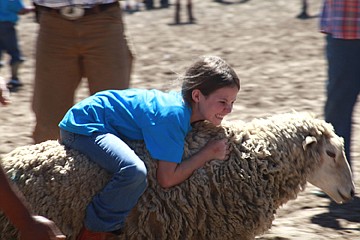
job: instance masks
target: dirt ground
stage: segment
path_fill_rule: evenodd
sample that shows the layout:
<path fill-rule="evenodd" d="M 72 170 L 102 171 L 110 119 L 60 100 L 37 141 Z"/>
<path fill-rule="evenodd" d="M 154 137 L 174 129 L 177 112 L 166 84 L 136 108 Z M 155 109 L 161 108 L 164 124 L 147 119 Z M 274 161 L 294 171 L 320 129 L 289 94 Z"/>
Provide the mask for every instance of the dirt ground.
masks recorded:
<path fill-rule="evenodd" d="M 319 118 L 323 117 L 323 106 L 325 98 L 326 64 L 324 57 L 324 36 L 318 32 L 318 16 L 321 6 L 321 0 L 309 1 L 311 18 L 304 20 L 295 17 L 301 10 L 300 0 L 272 0 L 228 1 L 224 3 L 208 0 L 194 0 L 194 13 L 198 23 L 174 25 L 174 5 L 167 9 L 142 10 L 134 13 L 125 13 L 126 32 L 136 58 L 131 83 L 132 87 L 147 88 L 157 88 L 165 90 L 177 88 L 176 76 L 197 56 L 208 54 L 219 55 L 228 61 L 235 69 L 241 79 L 242 88 L 233 112 L 227 119 L 231 120 L 240 119 L 246 121 L 255 118 L 293 110 L 314 112 Z M 313 194 L 315 187 L 308 185 L 307 189 L 299 195 L 296 200 L 291 201 L 280 209 L 271 230 L 258 239 L 360 239 L 360 198 L 358 193 L 352 202 L 340 206 L 333 203 L 327 198 L 319 197 Z M 22 16 L 17 27 L 22 50 L 27 59 L 21 70 L 20 76 L 25 85 L 22 89 L 11 96 L 12 102 L 10 106 L 0 108 L 0 156 L 19 146 L 32 144 L 31 134 L 34 123 L 34 117 L 31 111 L 31 100 L 33 87 L 35 42 L 38 27 L 34 20 L 34 15 Z M 358 104 L 354 120 L 353 160 L 354 177 L 356 185 L 360 186 L 360 139 L 360 109 Z M 89 95 L 84 81 L 77 92 L 77 101 Z M 0 74 L 8 79 L 10 69 L 3 68 Z M 182 20 L 187 21 L 184 0 L 182 10 Z"/>

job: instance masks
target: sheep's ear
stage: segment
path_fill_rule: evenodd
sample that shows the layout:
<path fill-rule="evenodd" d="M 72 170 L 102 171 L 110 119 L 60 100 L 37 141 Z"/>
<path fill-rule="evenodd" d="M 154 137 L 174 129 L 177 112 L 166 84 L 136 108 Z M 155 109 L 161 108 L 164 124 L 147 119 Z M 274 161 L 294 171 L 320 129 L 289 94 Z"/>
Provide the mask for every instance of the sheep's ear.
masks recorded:
<path fill-rule="evenodd" d="M 303 149 L 306 150 L 309 145 L 313 143 L 316 143 L 317 141 L 315 137 L 311 136 L 307 136 L 305 140 L 304 139 L 302 146 L 303 144 Z"/>

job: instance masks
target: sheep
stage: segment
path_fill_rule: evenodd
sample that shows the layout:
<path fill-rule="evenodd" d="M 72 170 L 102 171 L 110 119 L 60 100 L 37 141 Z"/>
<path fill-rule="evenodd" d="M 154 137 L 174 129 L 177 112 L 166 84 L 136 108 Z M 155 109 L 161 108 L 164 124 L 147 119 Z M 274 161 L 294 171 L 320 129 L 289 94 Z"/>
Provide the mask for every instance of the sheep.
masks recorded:
<path fill-rule="evenodd" d="M 274 115 L 266 118 L 256 119 L 245 123 L 240 121 L 226 122 L 221 126 L 214 126 L 207 122 L 198 122 L 187 136 L 184 153 L 184 159 L 195 153 L 210 139 L 227 138 L 231 148 L 229 159 L 225 161 L 214 160 L 199 169 L 187 180 L 181 184 L 168 189 L 161 188 L 156 181 L 156 160 L 151 158 L 143 143 L 138 141 L 127 142 L 143 159 L 148 169 L 148 187 L 128 217 L 124 233 L 118 239 L 252 239 L 270 229 L 278 208 L 290 200 L 295 199 L 300 191 L 304 190 L 307 181 L 320 188 L 338 203 L 346 202 L 354 196 L 355 189 L 350 168 L 343 151 L 343 140 L 335 134 L 332 125 L 307 113 L 292 112 Z M 5 155 L 1 162 L 10 178 L 23 192 L 36 214 L 43 215 L 53 220 L 67 236 L 67 239 L 75 239 L 82 226 L 85 208 L 95 193 L 101 190 L 109 179 L 109 174 L 74 150 L 66 149 L 56 141 L 47 141 L 40 144 L 20 147 Z M 16 230 L 10 227 L 6 219 L 1 215 L 0 220 L 1 239 L 11 239 L 16 236 Z"/>

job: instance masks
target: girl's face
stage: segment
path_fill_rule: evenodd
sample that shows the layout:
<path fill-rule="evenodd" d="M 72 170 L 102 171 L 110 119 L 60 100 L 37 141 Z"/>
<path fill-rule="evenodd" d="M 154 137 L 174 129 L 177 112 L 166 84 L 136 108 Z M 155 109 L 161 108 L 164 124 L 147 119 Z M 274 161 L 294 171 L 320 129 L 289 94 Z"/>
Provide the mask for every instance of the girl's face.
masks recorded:
<path fill-rule="evenodd" d="M 219 89 L 207 96 L 203 95 L 200 90 L 197 89 L 193 90 L 192 95 L 193 101 L 191 122 L 203 120 L 207 120 L 216 125 L 220 125 L 224 117 L 231 112 L 238 92 L 239 91 L 237 87 L 224 87 Z"/>

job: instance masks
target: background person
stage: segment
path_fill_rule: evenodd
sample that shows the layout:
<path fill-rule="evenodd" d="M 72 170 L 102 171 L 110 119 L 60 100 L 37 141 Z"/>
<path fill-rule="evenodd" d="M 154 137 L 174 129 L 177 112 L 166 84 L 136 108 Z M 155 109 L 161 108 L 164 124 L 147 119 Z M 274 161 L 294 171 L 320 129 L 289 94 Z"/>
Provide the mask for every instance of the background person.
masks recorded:
<path fill-rule="evenodd" d="M 15 27 L 19 19 L 18 15 L 26 14 L 33 11 L 33 7 L 25 6 L 22 0 L 0 0 L 0 60 L 1 60 L 3 52 L 5 52 L 10 55 L 10 59 L 9 63 L 11 70 L 11 79 L 8 81 L 7 86 L 11 92 L 17 91 L 19 87 L 23 85 L 20 80 L 18 74 L 19 68 L 24 59 L 22 55 L 19 47 L 16 28 Z M 2 67 L 6 64 L 1 63 L 0 67 Z"/>
<path fill-rule="evenodd" d="M 122 11 L 118 1 L 110 0 L 62 0 L 58 1 L 48 0 L 34 0 L 38 14 L 39 30 L 37 39 L 34 89 L 32 106 L 36 119 L 36 123 L 33 133 L 34 142 L 38 143 L 46 140 L 59 138 L 59 129 L 57 125 L 66 112 L 74 103 L 75 92 L 83 78 L 86 78 L 90 95 L 105 89 L 125 89 L 129 87 L 133 56 L 127 44 L 122 16 Z"/>
<path fill-rule="evenodd" d="M 326 54 L 328 65 L 328 79 L 326 87 L 327 91 L 325 107 L 325 120 L 333 125 L 336 133 L 344 138 L 345 144 L 345 154 L 351 166 L 351 152 L 352 122 L 353 112 L 360 90 L 360 69 L 359 65 L 360 61 L 360 2 L 357 0 L 325 0 L 323 6 L 320 23 L 320 31 L 326 34 Z"/>

